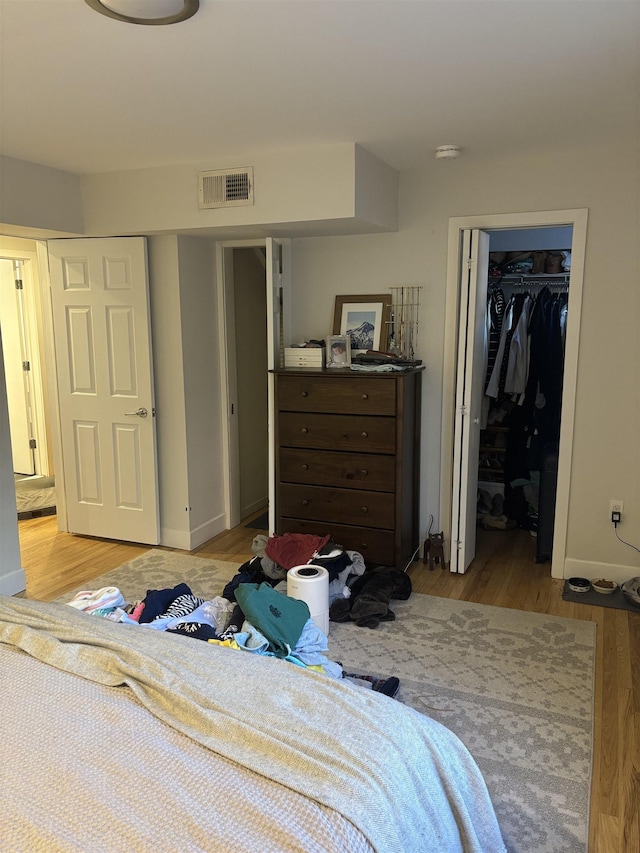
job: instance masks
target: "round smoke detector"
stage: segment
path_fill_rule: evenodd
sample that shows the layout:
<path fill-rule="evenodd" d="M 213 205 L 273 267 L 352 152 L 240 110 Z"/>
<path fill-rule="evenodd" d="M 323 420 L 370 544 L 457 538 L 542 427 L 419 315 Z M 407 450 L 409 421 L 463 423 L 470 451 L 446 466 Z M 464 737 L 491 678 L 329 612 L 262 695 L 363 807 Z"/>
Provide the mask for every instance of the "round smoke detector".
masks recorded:
<path fill-rule="evenodd" d="M 454 159 L 458 157 L 461 150 L 459 146 L 451 144 L 447 144 L 436 147 L 435 156 L 438 159 Z"/>

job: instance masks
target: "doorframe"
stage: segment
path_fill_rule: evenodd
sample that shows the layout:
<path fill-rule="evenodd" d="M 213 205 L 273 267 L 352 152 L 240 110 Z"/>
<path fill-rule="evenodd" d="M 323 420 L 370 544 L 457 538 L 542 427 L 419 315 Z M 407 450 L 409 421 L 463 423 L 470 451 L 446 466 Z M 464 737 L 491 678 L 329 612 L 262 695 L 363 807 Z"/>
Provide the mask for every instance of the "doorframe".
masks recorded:
<path fill-rule="evenodd" d="M 52 476 L 50 421 L 47 404 L 50 397 L 43 368 L 47 361 L 45 348 L 43 344 L 44 322 L 42 303 L 41 279 L 37 252 L 26 250 L 3 249 L 0 252 L 0 259 L 22 262 L 23 286 L 23 295 L 25 311 L 25 330 L 29 352 L 31 380 L 31 409 L 33 437 L 36 441 L 36 473 L 40 476 Z"/>
<path fill-rule="evenodd" d="M 565 355 L 554 533 L 551 575 L 555 578 L 564 578 L 565 570 L 568 519 L 580 328 L 587 230 L 588 208 L 505 214 L 491 214 L 449 218 L 447 261 L 442 396 L 440 490 L 439 515 L 442 529 L 452 530 L 453 431 L 456 387 L 457 348 L 459 329 L 460 284 L 462 269 L 461 242 L 463 231 L 468 229 L 493 230 L 526 229 L 540 227 L 569 226 L 573 227 L 571 273 L 565 343 Z"/>
<path fill-rule="evenodd" d="M 57 364 L 51 295 L 51 285 L 49 271 L 49 254 L 46 240 L 36 240 L 36 249 L 38 264 L 42 314 L 43 350 L 47 355 L 45 362 L 45 374 L 49 405 L 49 427 L 56 482 L 56 518 L 59 531 L 68 532 L 68 523 L 66 499 L 66 485 L 63 461 L 60 411 L 59 404 Z"/>

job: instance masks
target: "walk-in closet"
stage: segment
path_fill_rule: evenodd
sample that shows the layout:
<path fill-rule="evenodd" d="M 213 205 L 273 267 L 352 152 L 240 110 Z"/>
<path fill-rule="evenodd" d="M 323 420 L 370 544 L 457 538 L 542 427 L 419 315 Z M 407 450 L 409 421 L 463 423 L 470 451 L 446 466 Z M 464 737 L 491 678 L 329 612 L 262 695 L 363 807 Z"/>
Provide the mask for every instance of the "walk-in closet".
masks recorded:
<path fill-rule="evenodd" d="M 478 465 L 477 522 L 480 527 L 500 533 L 514 528 L 527 529 L 536 540 L 535 561 L 544 562 L 551 560 L 555 509 L 566 332 L 571 266 L 572 227 L 495 231 L 490 234 L 487 292 L 484 384 Z"/>

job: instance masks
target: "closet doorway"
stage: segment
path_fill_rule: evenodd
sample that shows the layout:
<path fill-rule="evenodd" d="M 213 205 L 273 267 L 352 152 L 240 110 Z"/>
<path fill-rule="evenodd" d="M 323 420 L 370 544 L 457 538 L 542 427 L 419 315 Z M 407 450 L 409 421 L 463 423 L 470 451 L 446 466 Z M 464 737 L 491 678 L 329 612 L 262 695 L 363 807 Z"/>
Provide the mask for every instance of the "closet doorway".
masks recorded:
<path fill-rule="evenodd" d="M 464 573 L 474 560 L 476 521 L 483 519 L 498 530 L 522 526 L 541 536 L 535 559 L 550 560 L 552 576 L 563 577 L 579 329 L 587 211 L 557 211 L 553 212 L 465 218 L 450 221 L 444 389 L 441 515 L 443 528 L 450 531 L 450 571 Z M 504 328 L 516 333 L 511 352 L 519 348 L 524 364 L 529 356 L 530 340 L 519 338 L 515 329 L 520 318 L 520 333 L 537 305 L 536 317 L 545 309 L 546 323 L 553 317 L 562 348 L 554 374 L 543 383 L 550 403 L 546 406 L 533 370 L 524 408 L 525 394 L 504 381 L 511 335 L 501 340 L 506 351 L 498 352 L 500 334 L 490 334 L 488 307 L 501 304 Z M 500 365 L 492 371 L 489 358 L 500 359 Z M 524 409 L 536 421 L 530 424 L 523 416 Z"/>

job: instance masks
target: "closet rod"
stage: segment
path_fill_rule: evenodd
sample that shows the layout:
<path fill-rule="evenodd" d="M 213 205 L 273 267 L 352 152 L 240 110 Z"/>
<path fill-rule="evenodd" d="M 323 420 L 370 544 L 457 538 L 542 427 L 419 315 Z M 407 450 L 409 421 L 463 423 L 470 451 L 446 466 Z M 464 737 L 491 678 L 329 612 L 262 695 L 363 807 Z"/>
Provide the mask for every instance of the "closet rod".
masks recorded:
<path fill-rule="evenodd" d="M 542 274 L 538 275 L 528 274 L 516 275 L 518 274 L 510 274 L 489 281 L 490 286 L 494 287 L 510 285 L 516 287 L 542 287 L 546 286 L 551 288 L 556 287 L 560 287 L 568 289 L 570 277 L 569 273 L 564 274 Z"/>

